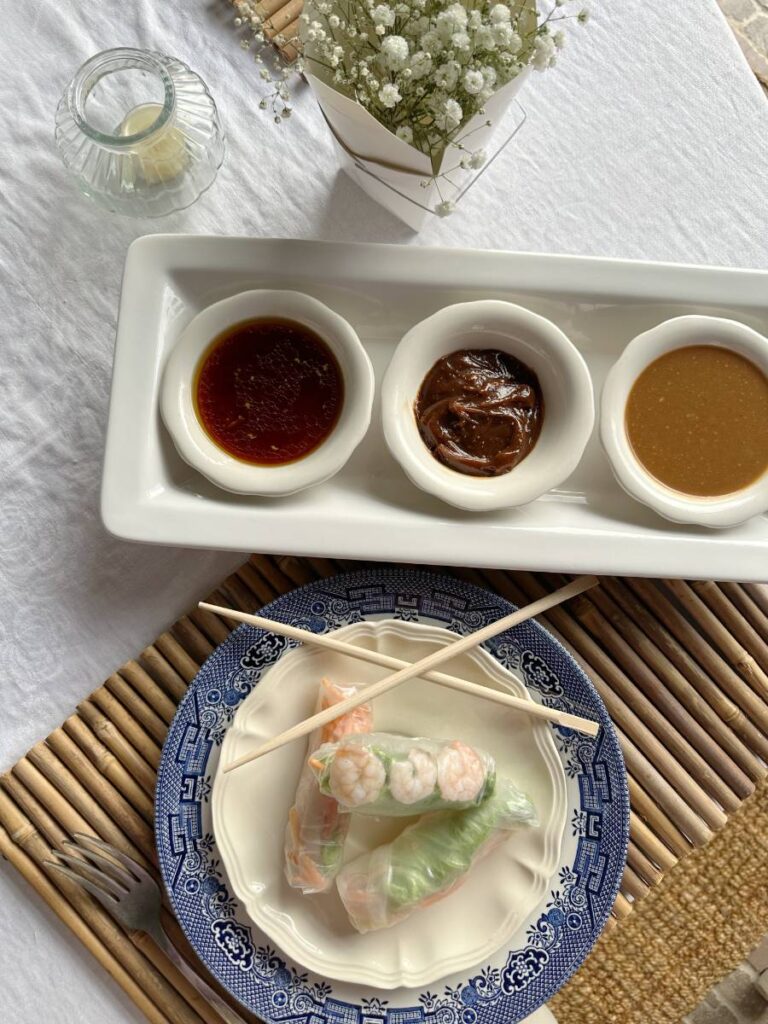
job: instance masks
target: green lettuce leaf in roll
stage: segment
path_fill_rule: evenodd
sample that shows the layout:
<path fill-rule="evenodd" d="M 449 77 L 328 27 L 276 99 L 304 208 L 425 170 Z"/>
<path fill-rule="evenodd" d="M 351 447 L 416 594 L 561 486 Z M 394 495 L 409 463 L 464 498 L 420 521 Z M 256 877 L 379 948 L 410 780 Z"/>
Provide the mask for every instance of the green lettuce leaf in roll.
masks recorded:
<path fill-rule="evenodd" d="M 535 809 L 530 799 L 506 779 L 498 779 L 492 796 L 479 805 L 466 810 L 429 814 L 409 826 L 394 840 L 352 861 L 343 868 L 337 879 L 339 893 L 352 923 L 358 931 L 363 932 L 389 927 L 405 919 L 415 911 L 440 900 L 462 884 L 474 864 L 506 840 L 514 829 L 539 825 Z"/>
<path fill-rule="evenodd" d="M 458 740 L 438 740 L 382 733 L 366 735 L 349 735 L 339 742 L 324 744 L 310 756 L 308 763 L 315 775 L 321 793 L 336 799 L 342 810 L 372 815 L 407 816 L 445 809 L 468 808 L 482 803 L 492 792 L 495 779 L 495 763 L 491 756 Z"/>

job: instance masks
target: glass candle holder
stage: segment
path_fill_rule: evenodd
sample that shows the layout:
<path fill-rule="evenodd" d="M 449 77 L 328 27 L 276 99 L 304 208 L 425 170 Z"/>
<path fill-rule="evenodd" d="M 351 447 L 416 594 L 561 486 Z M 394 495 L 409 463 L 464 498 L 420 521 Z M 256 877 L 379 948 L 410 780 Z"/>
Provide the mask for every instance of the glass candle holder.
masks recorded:
<path fill-rule="evenodd" d="M 159 217 L 190 206 L 213 182 L 224 157 L 224 138 L 215 104 L 203 80 L 184 63 L 165 54 L 118 47 L 93 56 L 81 67 L 65 90 L 56 112 L 55 139 L 64 163 L 76 179 L 81 191 L 110 211 L 138 217 Z"/>

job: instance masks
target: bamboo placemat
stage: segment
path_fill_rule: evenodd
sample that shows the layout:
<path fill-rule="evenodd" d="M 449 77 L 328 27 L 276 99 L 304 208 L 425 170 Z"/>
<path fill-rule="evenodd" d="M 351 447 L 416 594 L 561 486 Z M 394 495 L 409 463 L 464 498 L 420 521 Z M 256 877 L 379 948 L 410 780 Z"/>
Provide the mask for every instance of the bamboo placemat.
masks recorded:
<path fill-rule="evenodd" d="M 675 864 L 694 849 L 704 847 L 765 776 L 768 759 L 768 586 L 603 578 L 601 587 L 542 617 L 549 630 L 567 646 L 595 683 L 618 729 L 628 769 L 632 809 L 628 863 L 610 925 L 626 917 Z M 231 632 L 228 623 L 196 608 L 105 681 L 64 723 L 0 778 L 0 850 L 109 972 L 153 1024 L 222 1024 L 221 1020 L 145 935 L 125 933 L 91 897 L 41 866 L 69 833 L 80 831 L 101 836 L 157 872 L 152 825 L 155 776 L 165 735 L 177 704 L 205 658 Z M 212 602 L 252 611 L 296 586 L 356 567 L 356 563 L 255 555 L 206 599 Z M 525 604 L 565 581 L 561 576 L 467 570 L 445 570 Z M 171 914 L 165 913 L 169 929 L 183 953 L 196 964 Z M 597 970 L 602 952 L 597 950 L 584 972 Z M 719 955 L 715 933 L 709 959 Z"/>

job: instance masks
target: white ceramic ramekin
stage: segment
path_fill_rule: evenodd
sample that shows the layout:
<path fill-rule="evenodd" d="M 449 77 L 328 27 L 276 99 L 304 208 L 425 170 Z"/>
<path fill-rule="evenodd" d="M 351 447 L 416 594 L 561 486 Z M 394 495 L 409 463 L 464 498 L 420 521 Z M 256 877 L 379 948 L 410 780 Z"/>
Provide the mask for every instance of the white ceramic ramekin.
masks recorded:
<path fill-rule="evenodd" d="M 374 391 L 374 377 L 370 360 L 357 335 L 349 323 L 321 302 L 301 292 L 272 290 L 253 290 L 236 295 L 207 307 L 189 323 L 171 352 L 164 370 L 160 398 L 162 417 L 182 458 L 216 485 L 231 492 L 275 497 L 288 495 L 325 481 L 341 469 L 366 434 L 370 422 Z M 307 326 L 324 340 L 338 360 L 344 379 L 344 400 L 339 420 L 329 436 L 316 449 L 297 461 L 277 466 L 253 465 L 230 456 L 213 442 L 199 421 L 194 408 L 193 387 L 199 361 L 213 340 L 229 328 L 241 322 L 261 317 L 290 319 Z"/>
<path fill-rule="evenodd" d="M 745 325 L 732 320 L 698 315 L 688 315 L 668 320 L 633 339 L 609 373 L 602 392 L 600 434 L 602 443 L 618 481 L 628 494 L 669 520 L 715 528 L 731 527 L 768 510 L 768 472 L 750 486 L 729 494 L 710 498 L 687 495 L 666 486 L 650 474 L 637 459 L 627 436 L 625 410 L 630 391 L 637 378 L 648 365 L 667 352 L 686 346 L 710 344 L 729 349 L 752 361 L 768 375 L 768 339 Z"/>
<path fill-rule="evenodd" d="M 483 300 L 448 306 L 414 326 L 399 343 L 382 384 L 382 409 L 384 432 L 389 449 L 416 486 L 457 507 L 472 511 L 485 511 L 524 505 L 564 481 L 579 463 L 594 424 L 594 402 L 590 375 L 584 360 L 565 334 L 550 321 L 519 306 L 499 300 Z M 512 470 L 495 478 L 465 475 L 442 464 L 431 453 L 419 434 L 414 407 L 422 382 L 433 365 L 444 356 L 461 349 L 496 349 L 518 358 L 537 374 L 544 397 L 544 416 L 541 434 L 529 455 Z"/>

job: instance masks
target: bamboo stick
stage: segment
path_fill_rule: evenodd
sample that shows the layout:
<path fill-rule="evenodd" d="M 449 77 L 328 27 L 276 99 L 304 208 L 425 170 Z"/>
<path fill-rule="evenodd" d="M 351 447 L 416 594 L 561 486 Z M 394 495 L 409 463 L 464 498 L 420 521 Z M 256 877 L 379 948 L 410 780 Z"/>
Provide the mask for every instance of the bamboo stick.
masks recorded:
<path fill-rule="evenodd" d="M 650 828 L 639 814 L 633 808 L 630 813 L 631 833 L 633 840 L 649 859 L 652 864 L 657 865 L 662 875 L 676 865 L 679 859 L 656 835 Z"/>
<path fill-rule="evenodd" d="M 279 10 L 286 0 L 260 0 L 256 7 L 257 15 L 263 19 L 270 17 Z"/>
<path fill-rule="evenodd" d="M 655 796 L 651 796 L 633 775 L 629 773 L 628 780 L 631 807 L 657 838 L 670 850 L 677 861 L 690 852 L 693 843 L 673 819 L 665 811 Z M 640 833 L 636 833 L 639 839 Z"/>
<path fill-rule="evenodd" d="M 694 581 L 689 585 L 708 607 L 710 611 L 738 643 L 755 658 L 763 673 L 768 672 L 768 645 L 763 637 L 755 629 L 743 613 L 737 609 L 720 586 L 712 581 Z"/>
<path fill-rule="evenodd" d="M 748 620 L 761 637 L 768 637 L 768 612 L 764 611 L 748 592 L 744 585 L 728 582 L 721 582 L 719 586 L 731 601 Z"/>
<path fill-rule="evenodd" d="M 95 958 L 152 1024 L 169 1024 L 169 1019 L 150 998 L 124 967 L 120 961 L 94 933 L 77 913 L 64 896 L 54 886 L 23 848 L 12 841 L 5 829 L 0 826 L 0 852 L 36 892 L 61 921 Z"/>
<path fill-rule="evenodd" d="M 768 583 L 744 583 L 742 585 L 749 596 L 761 609 L 765 615 L 768 615 Z"/>
<path fill-rule="evenodd" d="M 167 660 L 188 684 L 195 678 L 199 671 L 199 666 L 181 646 L 169 632 L 165 632 L 156 639 L 155 645 Z"/>
<path fill-rule="evenodd" d="M 197 627 L 207 638 L 214 647 L 224 642 L 228 637 L 231 631 L 228 625 L 220 618 L 210 613 L 209 613 L 196 608 L 189 612 L 190 617 Z"/>
<path fill-rule="evenodd" d="M 261 597 L 255 596 L 236 574 L 232 574 L 222 585 L 221 589 L 228 597 L 227 603 L 243 611 L 253 612 L 265 602 Z"/>
<path fill-rule="evenodd" d="M 299 44 L 297 40 L 300 30 L 300 20 L 297 18 L 286 27 L 274 41 L 278 48 L 284 60 L 288 63 L 292 63 L 299 57 Z"/>
<path fill-rule="evenodd" d="M 167 724 L 133 689 L 122 677 L 115 672 L 105 682 L 104 686 L 124 707 L 132 719 L 140 724 L 158 745 L 162 745 L 167 731 Z M 91 698 L 97 700 L 96 693 Z"/>
<path fill-rule="evenodd" d="M 24 809 L 26 814 L 31 815 L 36 805 L 45 810 L 46 818 L 43 827 L 51 845 L 58 845 L 62 836 L 79 832 L 89 835 L 96 835 L 96 831 L 86 819 L 72 806 L 62 801 L 53 784 L 24 756 L 12 767 L 11 772 L 2 778 L 2 785 Z M 25 792 L 17 796 L 18 787 L 23 787 Z M 29 800 L 24 794 L 30 794 Z"/>
<path fill-rule="evenodd" d="M 635 899 L 640 899 L 647 895 L 651 888 L 644 882 L 639 877 L 630 865 L 627 863 L 622 876 L 621 887 L 621 891 Z"/>
<path fill-rule="evenodd" d="M 176 705 L 141 666 L 136 662 L 132 660 L 125 663 L 116 674 L 126 681 L 143 699 L 147 704 L 163 721 L 167 727 L 173 719 L 176 709 Z"/>
<path fill-rule="evenodd" d="M 186 693 L 187 683 L 157 648 L 153 643 L 144 648 L 137 659 L 144 669 L 163 689 L 176 706 Z"/>
<path fill-rule="evenodd" d="M 57 872 L 47 875 L 85 924 L 120 962 L 155 1005 L 160 1006 L 171 1024 L 206 1024 L 203 1020 L 163 977 L 155 967 L 132 944 L 107 912 L 79 887 Z M 51 849 L 34 826 L 4 790 L 0 789 L 0 822 L 14 841 L 23 849 L 39 868 L 44 868 L 45 861 L 51 859 Z"/>
<path fill-rule="evenodd" d="M 159 765 L 161 753 L 161 748 L 146 731 L 129 713 L 106 687 L 101 687 L 90 695 L 89 700 L 95 704 L 115 725 L 133 747 L 155 771 Z"/>
<path fill-rule="evenodd" d="M 693 846 L 704 846 L 712 837 L 713 831 L 707 823 L 686 801 L 681 793 L 659 771 L 647 756 L 647 750 L 638 747 L 626 735 L 620 736 L 622 749 L 628 773 L 647 794 L 652 803 L 658 808 L 653 820 L 657 820 L 661 814 L 668 818 Z"/>
<path fill-rule="evenodd" d="M 332 560 L 320 557 L 310 557 L 305 560 L 309 562 L 312 569 L 320 579 L 326 579 L 336 575 L 340 572 L 347 573 L 357 571 L 364 567 L 364 563 L 356 561 L 348 560 L 334 564 Z"/>
<path fill-rule="evenodd" d="M 87 723 L 93 733 L 102 741 L 147 795 L 154 796 L 156 778 L 155 771 L 134 748 L 112 722 L 90 701 L 86 700 L 77 705 L 78 716 Z"/>
<path fill-rule="evenodd" d="M 711 831 L 649 759 L 648 755 L 663 766 L 669 759 L 661 745 L 645 724 L 631 708 L 626 705 L 595 669 L 593 663 L 600 650 L 585 633 L 581 639 L 587 652 L 586 657 L 571 642 L 582 628 L 561 609 L 552 609 L 543 619 L 550 631 L 570 652 L 594 684 L 617 728 L 628 771 L 637 778 L 637 788 L 647 787 L 654 797 L 647 797 L 649 806 L 653 807 L 665 840 L 679 854 L 688 850 L 688 842 L 701 847 L 711 838 Z M 531 591 L 522 589 L 511 575 L 497 570 L 484 570 L 483 574 L 499 592 L 520 604 L 527 603 L 531 595 L 541 593 L 543 589 L 532 577 L 526 581 Z M 681 833 L 664 812 L 680 824 L 685 834 Z"/>
<path fill-rule="evenodd" d="M 199 1013 L 205 1024 L 223 1024 L 221 1019 L 160 948 L 142 933 L 126 929 L 127 935 L 133 943 L 161 973 Z M 19 779 L 7 773 L 0 781 L 3 787 L 27 817 L 32 825 L 45 837 L 52 849 L 61 848 L 65 840 L 70 838 L 68 830 L 56 821 L 49 812 L 26 788 Z M 89 825 L 77 831 L 84 831 L 89 835 L 96 835 Z M 54 874 L 53 878 L 58 882 L 61 876 Z"/>
<path fill-rule="evenodd" d="M 137 948 L 141 949 L 147 958 L 198 1012 L 207 1024 L 222 1024 L 220 1017 L 210 1008 L 202 996 L 183 976 L 162 950 L 141 933 L 127 930 L 126 934 Z M 42 804 L 33 797 L 24 784 L 8 772 L 0 781 L 4 789 L 13 800 L 19 809 L 23 810 L 31 823 L 47 841 L 52 850 L 60 848 L 64 842 L 70 838 L 67 830 L 54 820 Z M 94 835 L 90 827 L 86 826 L 86 835 Z M 58 874 L 53 874 L 52 878 L 59 880 Z"/>
<path fill-rule="evenodd" d="M 468 635 L 458 639 L 448 646 L 434 651 L 418 661 L 398 670 L 382 679 L 368 685 L 365 689 L 327 709 L 320 711 L 263 744 L 258 748 L 242 756 L 224 767 L 225 774 L 286 744 L 307 735 L 315 729 L 367 701 L 392 690 L 405 682 L 498 635 L 555 605 L 570 599 L 596 584 L 595 577 L 582 576 L 562 588 L 539 599 L 528 606 L 501 618 Z"/>
<path fill-rule="evenodd" d="M 673 593 L 686 612 L 702 629 L 710 641 L 714 643 L 731 663 L 735 665 L 740 674 L 764 700 L 768 695 L 768 679 L 753 656 L 733 637 L 727 628 L 705 604 L 684 580 L 666 580 L 663 585 Z"/>
<path fill-rule="evenodd" d="M 675 667 L 612 599 L 608 593 L 599 593 L 596 587 L 593 600 L 587 602 L 585 620 L 592 633 L 610 650 L 635 683 L 642 688 L 648 697 L 694 748 L 705 767 L 693 760 L 687 767 L 707 791 L 727 810 L 733 812 L 740 804 L 742 799 L 754 792 L 754 786 L 726 751 L 718 745 L 711 731 L 705 728 L 689 709 L 693 709 L 715 730 L 722 724 Z M 574 613 L 578 615 L 578 610 L 574 605 Z"/>
<path fill-rule="evenodd" d="M 281 559 L 257 554 L 251 554 L 248 564 L 264 577 L 277 595 L 283 595 L 293 589 L 294 585 L 293 581 L 281 568 Z"/>
<path fill-rule="evenodd" d="M 154 816 L 154 807 L 151 799 L 122 763 L 96 736 L 81 717 L 73 715 L 64 722 L 63 729 L 67 734 L 90 759 L 97 771 L 107 778 L 148 824 L 152 824 Z"/>
<path fill-rule="evenodd" d="M 128 838 L 78 780 L 44 742 L 40 742 L 28 752 L 27 758 L 48 780 L 54 788 L 56 795 L 50 794 L 49 798 L 51 802 L 48 806 L 52 813 L 61 821 L 59 814 L 66 814 L 66 808 L 74 808 L 89 824 L 98 836 L 125 852 L 147 868 L 153 870 L 150 858 L 134 841 L 134 837 Z"/>
<path fill-rule="evenodd" d="M 249 563 L 245 563 L 237 572 L 237 577 L 240 583 L 248 591 L 248 603 L 252 612 L 256 607 L 262 606 L 271 602 L 275 597 L 277 593 L 266 579 Z"/>
<path fill-rule="evenodd" d="M 197 627 L 189 616 L 182 616 L 171 628 L 171 634 L 190 655 L 199 666 L 209 657 L 215 647 Z"/>
<path fill-rule="evenodd" d="M 264 34 L 267 39 L 271 40 L 292 22 L 298 19 L 303 7 L 303 0 L 288 0 L 264 22 L 263 29 Z"/>
<path fill-rule="evenodd" d="M 303 586 L 313 582 L 316 578 L 309 568 L 308 563 L 306 559 L 299 559 L 293 556 L 278 556 L 275 560 L 280 570 L 291 582 L 297 586 Z"/>
<path fill-rule="evenodd" d="M 582 596 L 571 604 L 571 613 L 578 618 L 606 650 L 636 691 L 635 701 L 641 692 L 647 699 L 646 711 L 651 707 L 656 714 L 642 716 L 667 749 L 707 795 L 720 806 L 701 804 L 700 810 L 710 825 L 716 828 L 725 824 L 727 817 L 720 808 L 733 812 L 741 801 L 724 783 L 708 761 L 700 754 L 691 737 L 695 734 L 699 744 L 705 747 L 710 758 L 716 758 L 717 750 L 695 720 L 690 714 L 660 683 L 644 662 L 592 602 Z M 623 629 L 629 629 L 625 616 L 616 609 L 615 614 L 618 625 Z"/>
<path fill-rule="evenodd" d="M 630 838 L 627 855 L 627 862 L 633 869 L 638 876 L 649 886 L 655 886 L 662 880 L 664 873 L 661 869 L 653 864 L 636 843 L 634 838 Z M 633 816 L 630 815 L 631 827 L 634 823 Z"/>
<path fill-rule="evenodd" d="M 620 891 L 616 897 L 612 913 L 619 921 L 630 914 L 634 906 Z"/>
<path fill-rule="evenodd" d="M 705 670 L 744 712 L 749 719 L 764 733 L 768 734 L 768 707 L 754 691 L 696 628 L 688 621 L 663 590 L 651 581 L 641 578 L 633 578 L 625 580 L 633 590 Z"/>
<path fill-rule="evenodd" d="M 723 748 L 729 752 L 751 780 L 757 781 L 765 777 L 766 765 L 755 755 L 755 751 L 768 760 L 768 741 L 730 698 L 713 680 L 701 666 L 624 582 L 614 578 L 604 580 L 605 588 L 696 690 L 713 710 L 714 722 L 708 717 L 708 727 Z"/>
<path fill-rule="evenodd" d="M 50 733 L 41 749 L 49 748 L 71 772 L 73 776 L 91 796 L 96 804 L 101 808 L 151 863 L 156 859 L 154 835 L 151 825 L 137 812 L 114 785 L 103 775 L 99 773 L 91 762 L 63 729 L 59 728 Z"/>
<path fill-rule="evenodd" d="M 640 766 L 646 782 L 654 781 L 654 792 L 666 802 L 662 805 L 672 813 L 674 818 L 685 824 L 684 830 L 698 846 L 705 844 L 711 836 L 711 830 L 721 827 L 728 818 L 671 753 L 681 747 L 679 735 L 656 710 L 653 704 L 596 643 L 576 620 L 561 609 L 553 609 L 550 618 L 567 640 L 570 647 L 582 653 L 593 670 L 593 680 L 614 719 L 620 724 L 623 731 L 634 738 L 648 761 Z M 545 592 L 544 587 L 530 573 L 516 573 L 515 577 L 526 593 L 533 596 Z M 653 779 L 652 767 L 661 772 L 680 801 L 673 800 L 670 794 L 658 786 L 658 778 Z M 682 812 L 686 803 L 694 814 Z"/>

